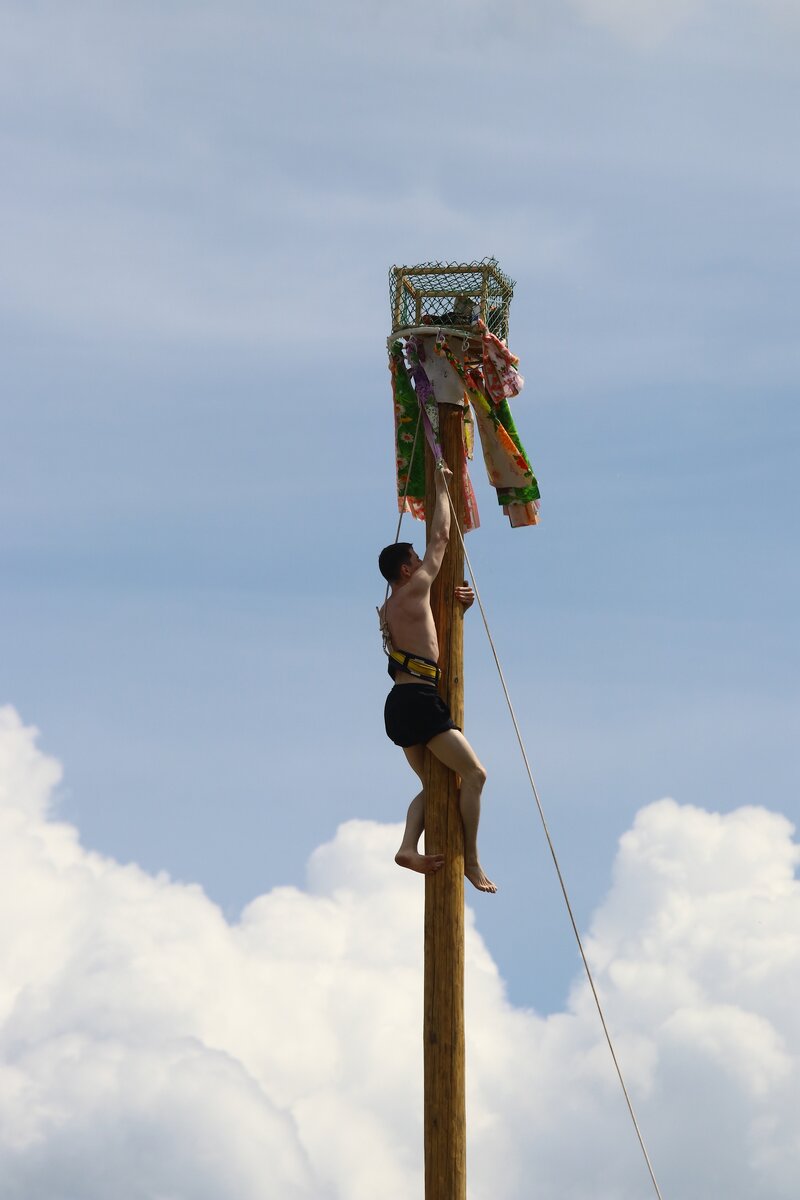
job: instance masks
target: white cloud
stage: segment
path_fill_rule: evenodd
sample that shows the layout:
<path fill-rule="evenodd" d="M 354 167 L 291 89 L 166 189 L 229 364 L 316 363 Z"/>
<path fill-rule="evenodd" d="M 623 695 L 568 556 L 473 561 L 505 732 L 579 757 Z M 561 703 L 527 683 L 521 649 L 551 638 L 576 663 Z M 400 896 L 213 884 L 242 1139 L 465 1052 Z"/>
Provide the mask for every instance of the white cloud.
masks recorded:
<path fill-rule="evenodd" d="M 83 849 L 74 830 L 49 813 L 61 769 L 36 748 L 34 732 L 8 707 L 0 710 L 0 946 L 0 1194 L 6 1200 L 186 1197 L 294 1200 L 397 1200 L 421 1191 L 421 885 L 391 864 L 397 828 L 351 821 L 310 857 L 306 889 L 279 887 L 256 898 L 232 927 L 198 887 L 152 876 Z M 794 1195 L 800 1154 L 793 1125 L 798 1102 L 800 920 L 792 828 L 783 817 L 754 806 L 723 816 L 665 800 L 643 809 L 621 842 L 610 893 L 595 915 L 587 941 L 607 1015 L 666 1197 L 776 1200 Z M 470 1194 L 476 1200 L 519 1200 L 560 1194 L 578 1199 L 641 1200 L 649 1186 L 586 986 L 579 978 L 564 1011 L 545 1018 L 509 1005 L 491 955 L 467 921 Z"/>

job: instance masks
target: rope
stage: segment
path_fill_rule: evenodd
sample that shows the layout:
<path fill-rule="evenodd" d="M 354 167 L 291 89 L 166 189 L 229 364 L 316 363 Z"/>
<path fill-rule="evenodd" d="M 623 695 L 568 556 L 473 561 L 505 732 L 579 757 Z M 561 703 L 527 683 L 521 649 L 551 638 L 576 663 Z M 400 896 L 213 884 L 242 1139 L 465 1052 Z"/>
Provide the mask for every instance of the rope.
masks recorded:
<path fill-rule="evenodd" d="M 490 629 L 462 531 L 459 524 L 445 474 L 444 480 L 448 498 L 485 629 L 497 669 L 531 787 L 572 927 L 605 1036 L 643 1156 L 658 1200 L 663 1199 L 623 1076 L 612 1041 L 590 967 L 586 956 L 569 897 L 529 762 L 525 746 Z"/>

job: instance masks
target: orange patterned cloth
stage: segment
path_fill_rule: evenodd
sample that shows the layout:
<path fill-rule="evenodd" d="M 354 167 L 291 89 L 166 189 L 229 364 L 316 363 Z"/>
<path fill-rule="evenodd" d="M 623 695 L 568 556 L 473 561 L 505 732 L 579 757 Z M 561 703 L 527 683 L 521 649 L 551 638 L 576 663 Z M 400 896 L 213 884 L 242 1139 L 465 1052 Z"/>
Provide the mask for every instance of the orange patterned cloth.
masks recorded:
<path fill-rule="evenodd" d="M 497 405 L 504 399 L 509 399 L 519 394 L 524 384 L 524 379 L 518 372 L 519 358 L 511 353 L 506 344 L 489 331 L 481 319 L 475 323 L 482 335 L 483 376 L 487 393 Z"/>
<path fill-rule="evenodd" d="M 482 322 L 477 323 L 482 327 L 483 366 L 468 368 L 457 359 L 444 336 L 436 337 L 435 350 L 445 357 L 463 381 L 466 394 L 475 412 L 487 474 L 497 493 L 498 499 L 513 528 L 538 524 L 540 494 L 536 477 L 520 439 L 504 392 L 519 393 L 524 381 L 514 365 L 518 361 L 501 341 L 488 332 Z M 484 374 L 488 360 L 492 365 L 494 392 L 490 390 Z"/>

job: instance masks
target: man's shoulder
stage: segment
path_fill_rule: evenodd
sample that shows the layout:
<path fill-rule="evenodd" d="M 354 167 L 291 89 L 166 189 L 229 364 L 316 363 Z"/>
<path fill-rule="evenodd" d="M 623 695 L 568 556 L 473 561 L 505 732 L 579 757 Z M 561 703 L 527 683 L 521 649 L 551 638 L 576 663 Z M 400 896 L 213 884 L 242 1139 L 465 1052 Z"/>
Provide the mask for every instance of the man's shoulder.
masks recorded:
<path fill-rule="evenodd" d="M 389 598 L 395 601 L 393 609 L 397 611 L 411 611 L 428 603 L 430 592 L 430 583 L 422 579 L 418 580 L 419 571 L 395 596 Z"/>

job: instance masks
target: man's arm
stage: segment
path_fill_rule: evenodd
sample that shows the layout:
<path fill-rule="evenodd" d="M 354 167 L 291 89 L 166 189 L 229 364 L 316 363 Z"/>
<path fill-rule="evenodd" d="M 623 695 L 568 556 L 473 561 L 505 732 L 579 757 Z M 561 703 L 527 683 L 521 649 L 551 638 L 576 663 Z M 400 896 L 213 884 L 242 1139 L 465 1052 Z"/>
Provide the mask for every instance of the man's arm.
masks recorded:
<path fill-rule="evenodd" d="M 446 477 L 452 478 L 452 472 L 443 464 L 435 469 L 435 505 L 430 530 L 430 536 L 421 565 L 411 581 L 430 587 L 440 570 L 449 539 L 451 513 L 446 484 Z"/>

